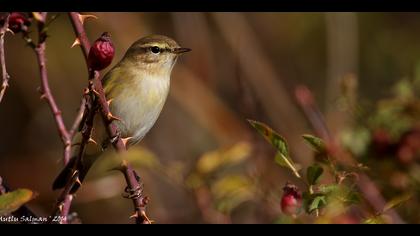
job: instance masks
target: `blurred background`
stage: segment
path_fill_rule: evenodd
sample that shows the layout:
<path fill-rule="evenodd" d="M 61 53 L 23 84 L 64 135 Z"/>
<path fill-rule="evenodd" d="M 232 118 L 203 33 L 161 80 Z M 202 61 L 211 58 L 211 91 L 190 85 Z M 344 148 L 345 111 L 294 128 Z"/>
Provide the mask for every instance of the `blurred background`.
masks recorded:
<path fill-rule="evenodd" d="M 283 187 L 287 181 L 294 182 L 294 176 L 274 163 L 275 150 L 248 125 L 246 118 L 263 121 L 284 136 L 289 144 L 292 158 L 305 167 L 313 162 L 313 151 L 302 141 L 301 134 L 314 133 L 295 99 L 296 86 L 306 85 L 313 94 L 331 132 L 356 159 L 370 168 L 367 172 L 386 200 L 411 191 L 415 195 L 396 210 L 403 220 L 410 223 L 419 223 L 420 167 L 418 152 L 420 144 L 420 131 L 417 127 L 420 112 L 418 96 L 420 77 L 420 14 L 414 13 L 89 13 L 97 16 L 98 20 L 87 20 L 85 26 L 91 43 L 105 31 L 110 32 L 116 49 L 116 55 L 110 68 L 117 63 L 131 44 L 140 37 L 150 34 L 162 34 L 172 37 L 182 46 L 192 48 L 192 52 L 180 58 L 173 72 L 170 95 L 162 113 L 155 126 L 140 144 L 132 149 L 127 157 L 137 169 L 144 182 L 145 193 L 151 200 L 147 208 L 149 217 L 159 223 L 273 223 L 296 222 L 281 213 L 280 202 Z M 7 69 L 11 77 L 10 86 L 0 106 L 0 176 L 13 188 L 26 187 L 40 194 L 29 205 L 38 215 L 49 215 L 58 193 L 51 190 L 52 181 L 62 167 L 62 146 L 49 108 L 36 91 L 41 83 L 35 55 L 18 35 L 6 34 L 5 41 Z M 87 85 L 87 71 L 80 48 L 70 48 L 75 38 L 67 13 L 50 13 L 59 15 L 48 28 L 47 51 L 47 65 L 52 92 L 61 109 L 67 126 L 71 125 L 77 111 L 83 90 Z M 106 170 L 108 164 L 104 158 L 92 168 L 87 180 L 76 196 L 72 209 L 84 223 L 129 223 L 132 209 L 131 201 L 121 198 L 125 184 L 122 174 Z M 347 213 L 325 221 L 329 223 L 359 223 L 366 215 Z M 318 220 L 310 216 L 298 218 L 297 222 L 311 223 Z"/>

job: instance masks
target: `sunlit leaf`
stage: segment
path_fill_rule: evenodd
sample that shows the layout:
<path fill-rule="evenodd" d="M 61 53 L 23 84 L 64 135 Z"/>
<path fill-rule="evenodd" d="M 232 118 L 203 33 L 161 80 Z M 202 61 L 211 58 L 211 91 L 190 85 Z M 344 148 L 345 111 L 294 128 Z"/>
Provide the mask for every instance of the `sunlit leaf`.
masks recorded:
<path fill-rule="evenodd" d="M 289 152 L 287 143 L 284 138 L 277 133 L 275 131 L 265 124 L 261 122 L 250 120 L 247 121 L 258 131 L 259 135 L 260 134 L 271 144 L 283 155 L 287 157 L 289 156 Z"/>
<path fill-rule="evenodd" d="M 326 147 L 325 143 L 322 139 L 312 135 L 306 134 L 301 136 L 303 137 L 303 138 L 306 142 L 308 144 L 316 151 L 320 153 L 324 153 L 326 151 Z"/>
<path fill-rule="evenodd" d="M 410 193 L 408 193 L 401 196 L 397 196 L 399 197 L 394 198 L 388 202 L 386 204 L 384 207 L 383 212 L 385 212 L 393 208 L 397 207 L 407 201 L 412 197 L 412 194 Z"/>
<path fill-rule="evenodd" d="M 289 152 L 287 143 L 284 138 L 277 133 L 275 131 L 265 124 L 261 122 L 251 120 L 247 120 L 258 132 L 261 135 L 272 145 L 278 150 L 278 152 L 275 157 L 275 162 L 281 166 L 288 168 L 299 178 L 301 178 L 300 174 L 298 172 L 298 168 L 293 162 L 289 156 Z"/>
<path fill-rule="evenodd" d="M 320 165 L 316 164 L 313 165 L 308 167 L 307 172 L 307 178 L 308 184 L 313 185 L 315 185 L 318 181 L 319 179 L 322 175 L 324 170 L 323 169 Z"/>
<path fill-rule="evenodd" d="M 286 168 L 290 169 L 296 177 L 301 178 L 301 177 L 298 171 L 301 169 L 300 165 L 295 163 L 289 158 L 283 155 L 279 152 L 278 151 L 275 157 L 275 162 L 279 165 Z"/>
<path fill-rule="evenodd" d="M 201 156 L 197 162 L 197 169 L 199 173 L 208 174 L 223 166 L 237 164 L 242 162 L 248 158 L 251 153 L 252 149 L 251 145 L 246 142 L 240 142 L 229 148 L 225 148 L 206 153 L 202 156 Z"/>
<path fill-rule="evenodd" d="M 252 182 L 248 177 L 241 175 L 230 175 L 222 178 L 216 181 L 211 187 L 211 191 L 217 203 L 217 209 L 222 212 L 228 213 L 242 203 L 253 199 L 255 188 Z"/>
<path fill-rule="evenodd" d="M 18 189 L 14 191 L 0 195 L 0 216 L 8 215 L 9 214 L 15 211 L 28 202 L 34 198 L 34 194 L 31 190 L 27 189 Z"/>

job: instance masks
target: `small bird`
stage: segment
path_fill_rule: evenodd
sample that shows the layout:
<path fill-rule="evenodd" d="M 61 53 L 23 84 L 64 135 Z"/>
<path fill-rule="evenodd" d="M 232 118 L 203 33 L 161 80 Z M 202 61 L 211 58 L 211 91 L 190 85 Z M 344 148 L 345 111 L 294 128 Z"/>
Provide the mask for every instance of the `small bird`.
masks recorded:
<path fill-rule="evenodd" d="M 177 42 L 168 37 L 160 35 L 151 35 L 142 38 L 132 44 L 119 63 L 110 70 L 104 77 L 102 81 L 106 98 L 110 101 L 110 110 L 113 116 L 120 118 L 114 121 L 118 129 L 121 138 L 128 140 L 126 144 L 128 147 L 137 143 L 144 137 L 153 126 L 161 113 L 169 92 L 171 72 L 177 60 L 178 56 L 192 49 L 180 47 Z M 91 166 L 103 152 L 110 140 L 105 131 L 105 128 L 102 119 L 95 117 L 93 132 L 93 139 L 98 142 L 98 145 L 88 145 L 85 153 L 80 163 L 76 163 L 79 176 L 79 182 L 74 185 L 70 193 L 76 192 Z M 77 158 L 72 158 L 53 183 L 53 190 L 63 188 L 74 173 L 73 167 Z M 78 150 L 73 150 L 76 155 Z"/>

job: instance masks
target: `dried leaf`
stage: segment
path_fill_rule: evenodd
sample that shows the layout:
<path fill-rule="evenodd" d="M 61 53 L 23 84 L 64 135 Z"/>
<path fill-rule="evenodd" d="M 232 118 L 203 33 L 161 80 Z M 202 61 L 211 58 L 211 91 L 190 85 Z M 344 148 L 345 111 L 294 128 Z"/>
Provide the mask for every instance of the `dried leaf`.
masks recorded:
<path fill-rule="evenodd" d="M 261 122 L 250 120 L 247 121 L 271 144 L 283 155 L 287 157 L 289 156 L 288 146 L 286 141 L 282 136 L 275 132 L 275 131 L 265 124 Z"/>
<path fill-rule="evenodd" d="M 300 174 L 298 172 L 298 168 L 294 162 L 293 164 L 293 162 L 289 156 L 289 152 L 287 143 L 285 139 L 280 135 L 268 126 L 265 124 L 261 122 L 251 120 L 247 120 L 258 132 L 261 135 L 273 146 L 278 150 L 278 152 L 275 157 L 275 162 L 281 166 L 289 168 L 294 174 L 296 177 L 301 178 Z"/>

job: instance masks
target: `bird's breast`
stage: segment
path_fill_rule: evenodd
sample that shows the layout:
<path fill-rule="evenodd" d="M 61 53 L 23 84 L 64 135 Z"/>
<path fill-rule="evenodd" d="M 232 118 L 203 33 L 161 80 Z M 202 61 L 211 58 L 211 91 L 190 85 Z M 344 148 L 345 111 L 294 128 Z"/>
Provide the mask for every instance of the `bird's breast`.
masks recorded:
<path fill-rule="evenodd" d="M 142 76 L 131 81 L 131 85 L 124 88 L 118 94 L 111 102 L 110 107 L 112 113 L 121 119 L 121 121 L 115 121 L 121 133 L 122 137 L 131 137 L 130 143 L 133 144 L 141 140 L 152 127 L 158 118 L 161 112 L 167 97 L 169 90 L 169 77 L 164 77 L 148 76 L 142 75 Z"/>

